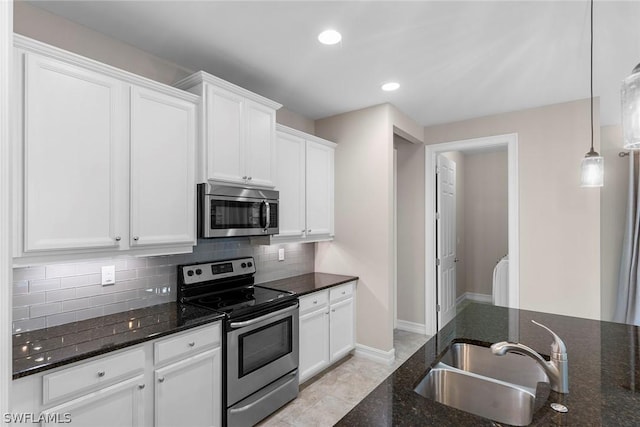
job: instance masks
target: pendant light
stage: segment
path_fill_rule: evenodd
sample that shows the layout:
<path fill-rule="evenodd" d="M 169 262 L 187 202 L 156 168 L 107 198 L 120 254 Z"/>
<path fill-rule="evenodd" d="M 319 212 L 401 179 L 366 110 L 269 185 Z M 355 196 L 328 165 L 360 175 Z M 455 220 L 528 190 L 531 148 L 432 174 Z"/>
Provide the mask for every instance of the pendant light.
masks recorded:
<path fill-rule="evenodd" d="M 593 108 L 593 0 L 591 0 L 590 5 L 590 81 L 590 112 L 591 134 L 591 143 L 590 150 L 582 161 L 581 168 L 581 187 L 602 187 L 604 178 L 604 158 L 594 150 L 594 131 Z"/>

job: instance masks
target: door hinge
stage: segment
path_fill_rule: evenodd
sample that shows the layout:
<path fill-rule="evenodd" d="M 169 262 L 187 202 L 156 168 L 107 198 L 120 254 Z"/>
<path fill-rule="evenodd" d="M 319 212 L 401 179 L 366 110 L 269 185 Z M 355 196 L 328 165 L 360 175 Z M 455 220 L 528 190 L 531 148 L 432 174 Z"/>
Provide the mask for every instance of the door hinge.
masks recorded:
<path fill-rule="evenodd" d="M 436 212 L 435 217 L 436 220 L 440 220 L 440 213 L 438 212 Z"/>
<path fill-rule="evenodd" d="M 436 167 L 435 173 L 438 174 L 440 173 L 440 168 L 441 167 L 437 166 Z"/>
<path fill-rule="evenodd" d="M 441 310 L 441 307 L 438 303 L 436 306 L 437 313 L 438 312 L 442 311 Z"/>
<path fill-rule="evenodd" d="M 439 258 L 437 258 L 436 261 L 436 266 L 440 266 L 441 262 Z"/>

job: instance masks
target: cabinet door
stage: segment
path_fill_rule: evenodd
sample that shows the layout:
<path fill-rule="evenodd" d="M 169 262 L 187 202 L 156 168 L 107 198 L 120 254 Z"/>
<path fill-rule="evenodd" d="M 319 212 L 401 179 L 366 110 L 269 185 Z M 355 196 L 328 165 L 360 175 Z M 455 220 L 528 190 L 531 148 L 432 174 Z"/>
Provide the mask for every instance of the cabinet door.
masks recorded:
<path fill-rule="evenodd" d="M 169 244 L 195 244 L 195 174 L 196 106 L 190 102 L 147 89 L 132 87 L 131 92 L 131 183 L 130 192 L 131 220 L 131 247 L 138 246 Z"/>
<path fill-rule="evenodd" d="M 211 86 L 207 86 L 207 102 L 206 107 L 207 115 L 207 179 L 226 182 L 243 184 L 245 173 L 244 151 L 242 146 L 243 134 L 243 98 L 228 91 Z"/>
<path fill-rule="evenodd" d="M 353 297 L 343 301 L 330 305 L 330 359 L 332 362 L 346 355 L 355 347 L 354 322 L 354 308 Z"/>
<path fill-rule="evenodd" d="M 245 143 L 244 147 L 245 151 L 247 183 L 254 186 L 274 187 L 275 175 L 276 148 L 275 139 L 275 111 L 272 109 L 246 99 L 244 112 L 245 126 Z"/>
<path fill-rule="evenodd" d="M 42 427 L 57 426 L 72 425 L 76 427 L 114 427 L 144 426 L 144 376 L 141 375 L 105 388 L 44 411 L 41 416 L 43 420 Z"/>
<path fill-rule="evenodd" d="M 305 139 L 282 133 L 277 133 L 277 178 L 276 183 L 279 194 L 279 236 L 304 236 L 306 228 L 305 219 Z"/>
<path fill-rule="evenodd" d="M 305 381 L 329 365 L 330 360 L 329 355 L 329 330 L 328 307 L 300 316 L 299 323 L 299 361 L 300 383 Z"/>
<path fill-rule="evenodd" d="M 155 427 L 162 427 L 186 426 L 195 427 L 221 426 L 221 402 L 222 398 L 221 389 L 221 352 L 219 348 L 205 352 L 155 371 Z"/>
<path fill-rule="evenodd" d="M 334 149 L 312 141 L 307 141 L 306 154 L 306 210 L 307 220 L 306 222 L 308 235 L 333 235 L 333 212 L 334 190 Z"/>
<path fill-rule="evenodd" d="M 126 117 L 122 94 L 123 86 L 117 80 L 60 61 L 31 54 L 25 54 L 24 107 L 24 252 L 44 250 L 117 247 L 116 236 L 125 230 L 119 230 L 117 198 L 122 195 L 117 187 L 117 179 L 127 172 L 125 165 L 117 160 L 126 141 L 122 134 Z"/>

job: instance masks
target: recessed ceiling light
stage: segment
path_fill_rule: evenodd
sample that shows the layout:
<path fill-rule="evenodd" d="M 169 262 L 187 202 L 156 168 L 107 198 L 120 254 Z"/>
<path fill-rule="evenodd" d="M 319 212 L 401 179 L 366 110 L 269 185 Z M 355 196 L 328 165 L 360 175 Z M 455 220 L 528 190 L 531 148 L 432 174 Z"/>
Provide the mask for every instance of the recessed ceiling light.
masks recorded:
<path fill-rule="evenodd" d="M 318 35 L 318 40 L 322 43 L 326 45 L 331 45 L 336 44 L 340 42 L 342 38 L 341 34 L 334 30 L 330 29 L 322 32 Z"/>
<path fill-rule="evenodd" d="M 383 84 L 381 87 L 382 90 L 387 91 L 393 91 L 397 90 L 400 86 L 400 84 L 396 82 L 390 82 Z"/>

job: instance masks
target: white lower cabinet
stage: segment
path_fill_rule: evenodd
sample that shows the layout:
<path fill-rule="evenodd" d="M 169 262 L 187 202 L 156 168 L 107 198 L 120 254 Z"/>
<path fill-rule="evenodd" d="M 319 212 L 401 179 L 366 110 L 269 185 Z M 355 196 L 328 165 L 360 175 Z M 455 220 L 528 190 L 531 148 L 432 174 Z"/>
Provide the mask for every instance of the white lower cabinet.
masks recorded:
<path fill-rule="evenodd" d="M 312 293 L 300 298 L 299 339 L 300 344 L 299 361 L 300 383 L 304 382 L 351 352 L 355 347 L 355 281 L 333 288 Z"/>
<path fill-rule="evenodd" d="M 97 427 L 102 426 L 106 427 L 119 426 L 144 426 L 144 391 L 145 387 L 143 374 L 135 377 L 98 390 L 42 412 L 42 426 L 62 426 L 70 423 L 75 427 Z"/>
<path fill-rule="evenodd" d="M 221 422 L 221 351 L 219 347 L 178 362 L 155 371 L 155 405 L 154 418 L 156 427 L 171 427 L 183 425 L 194 427 L 202 427 L 219 426 Z"/>
<path fill-rule="evenodd" d="M 222 421 L 221 341 L 220 321 L 191 329 L 103 356 L 99 356 L 59 368 L 15 380 L 12 387 L 12 414 L 34 414 L 43 426 L 71 425 L 75 427 L 103 427 L 172 426 L 209 427 L 220 426 Z M 18 425 L 34 425 L 29 422 Z"/>

